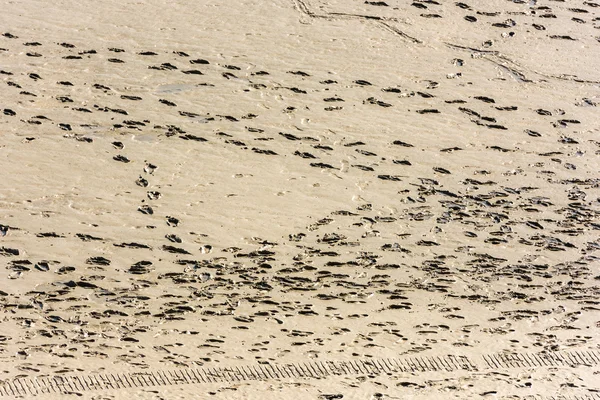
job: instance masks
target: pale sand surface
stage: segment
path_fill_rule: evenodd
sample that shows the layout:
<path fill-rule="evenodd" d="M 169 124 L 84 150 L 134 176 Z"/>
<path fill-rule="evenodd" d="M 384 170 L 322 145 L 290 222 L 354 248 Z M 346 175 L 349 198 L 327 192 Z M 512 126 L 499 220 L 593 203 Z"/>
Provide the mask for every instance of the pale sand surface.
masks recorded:
<path fill-rule="evenodd" d="M 66 1 L 27 1 L 0 1 L 0 215 L 0 224 L 10 228 L 0 243 L 0 379 L 184 369 L 188 367 L 226 367 L 395 357 L 460 355 L 479 360 L 475 371 L 355 374 L 317 379 L 293 378 L 40 395 L 34 398 L 134 399 L 241 398 L 401 399 L 476 398 L 599 398 L 598 361 L 570 367 L 489 368 L 480 361 L 486 354 L 600 350 L 600 239 L 600 112 L 600 4 L 592 1 L 501 1 L 471 2 L 386 0 L 384 6 L 356 0 L 197 1 Z"/>

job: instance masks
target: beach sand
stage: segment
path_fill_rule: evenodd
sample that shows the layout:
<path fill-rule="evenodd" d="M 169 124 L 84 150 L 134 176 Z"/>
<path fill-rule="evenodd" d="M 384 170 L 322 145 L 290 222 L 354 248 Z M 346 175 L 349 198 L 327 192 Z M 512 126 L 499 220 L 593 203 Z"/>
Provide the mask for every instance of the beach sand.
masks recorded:
<path fill-rule="evenodd" d="M 600 239 L 600 112 L 600 4 L 592 1 L 489 1 L 484 4 L 441 1 L 276 0 L 268 2 L 53 1 L 23 1 L 1 1 L 0 86 L 0 241 L 0 398 L 97 399 L 435 399 L 446 398 L 541 399 L 600 398 Z M 123 376 L 122 385 L 84 382 L 95 377 Z M 191 370 L 220 376 L 205 383 L 189 374 Z M 180 384 L 156 377 L 161 371 L 182 376 Z M 60 384 L 60 377 L 73 377 L 69 387 Z M 124 382 L 142 374 L 154 379 Z M 223 367 L 243 372 L 225 375 Z"/>

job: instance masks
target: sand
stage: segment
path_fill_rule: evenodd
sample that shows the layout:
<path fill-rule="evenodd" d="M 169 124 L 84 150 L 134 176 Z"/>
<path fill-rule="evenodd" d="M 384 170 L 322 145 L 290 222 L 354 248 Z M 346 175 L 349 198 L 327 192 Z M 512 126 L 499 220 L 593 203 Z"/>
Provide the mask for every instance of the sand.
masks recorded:
<path fill-rule="evenodd" d="M 0 3 L 0 97 L 0 398 L 169 399 L 256 399 L 305 398 L 334 399 L 600 398 L 599 184 L 600 4 L 590 1 L 489 1 L 484 4 L 440 1 L 386 2 L 293 0 L 222 2 L 29 1 Z M 141 374 L 156 377 L 148 383 L 60 385 L 60 377 L 132 377 Z M 182 384 L 156 378 L 158 372 L 212 371 L 222 378 L 207 382 L 185 378 Z M 291 365 L 322 366 L 321 372 L 292 372 Z M 225 377 L 223 367 L 246 371 Z M 272 367 L 270 374 L 243 369 Z"/>

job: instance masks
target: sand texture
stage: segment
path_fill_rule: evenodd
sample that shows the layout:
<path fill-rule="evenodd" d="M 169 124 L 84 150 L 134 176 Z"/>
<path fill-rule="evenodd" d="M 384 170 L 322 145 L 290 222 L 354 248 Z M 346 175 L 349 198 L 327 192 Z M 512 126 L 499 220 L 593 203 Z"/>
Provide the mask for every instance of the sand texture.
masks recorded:
<path fill-rule="evenodd" d="M 71 399 L 473 399 L 600 399 L 600 2 L 579 0 L 401 1 L 318 0 L 228 1 L 0 0 L 0 398 Z"/>

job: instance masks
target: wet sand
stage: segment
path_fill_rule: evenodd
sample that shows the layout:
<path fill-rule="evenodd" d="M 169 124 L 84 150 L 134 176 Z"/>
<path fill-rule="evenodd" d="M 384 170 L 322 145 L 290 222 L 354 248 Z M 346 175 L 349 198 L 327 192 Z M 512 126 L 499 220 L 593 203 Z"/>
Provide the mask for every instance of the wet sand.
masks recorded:
<path fill-rule="evenodd" d="M 491 1 L 484 4 L 429 1 L 404 2 L 310 1 L 165 3 L 153 0 L 141 2 L 2 2 L 0 41 L 0 264 L 0 398 L 171 399 L 203 398 L 436 399 L 599 398 L 600 262 L 599 117 L 600 87 L 600 4 L 587 1 Z M 340 368 L 339 373 L 264 372 L 202 383 L 135 385 L 129 388 L 74 387 L 73 393 L 33 393 L 12 384 L 17 378 L 38 379 L 64 377 L 263 367 L 301 364 Z M 375 360 L 444 360 L 461 356 L 470 363 L 456 366 L 357 367 L 340 372 L 351 362 Z M 546 364 L 540 356 L 557 357 Z"/>

